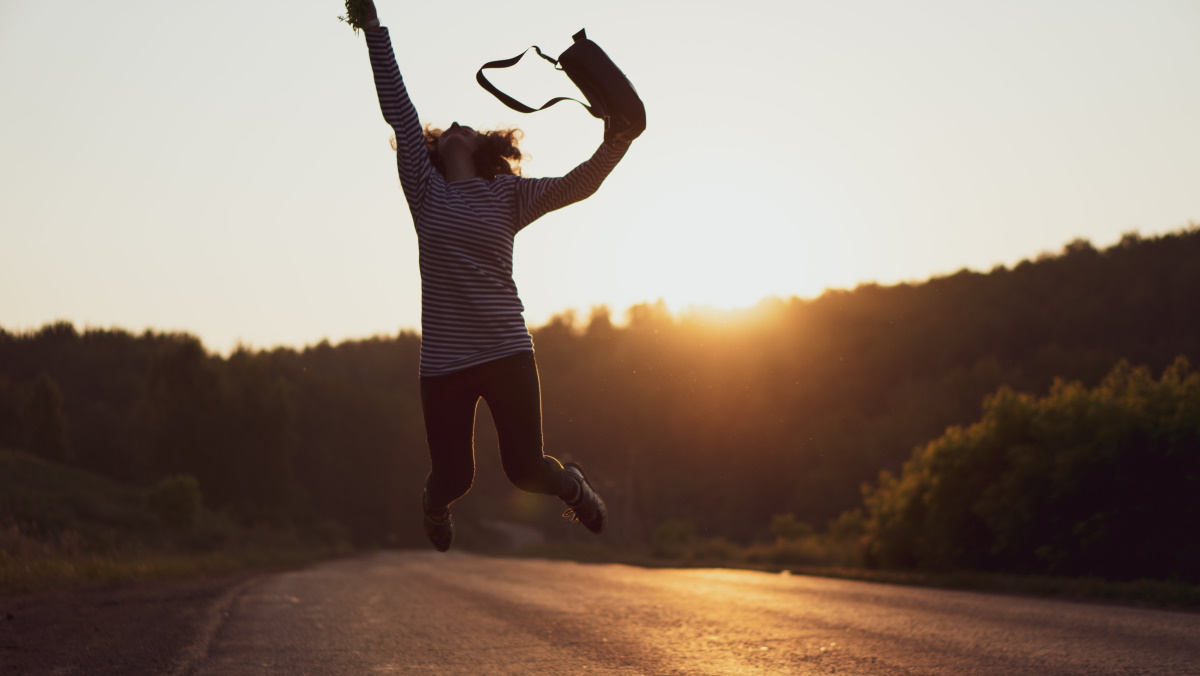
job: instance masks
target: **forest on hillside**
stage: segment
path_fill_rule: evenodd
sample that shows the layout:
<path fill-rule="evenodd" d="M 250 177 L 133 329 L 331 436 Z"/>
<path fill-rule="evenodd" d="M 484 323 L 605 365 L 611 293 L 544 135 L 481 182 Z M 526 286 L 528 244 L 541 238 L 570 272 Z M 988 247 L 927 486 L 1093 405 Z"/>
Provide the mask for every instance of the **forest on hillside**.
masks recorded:
<path fill-rule="evenodd" d="M 1103 251 L 1080 239 L 1054 254 L 985 272 L 964 271 L 924 282 L 829 291 L 814 299 L 773 299 L 741 312 L 671 315 L 660 303 L 634 306 L 622 324 L 598 307 L 585 318 L 568 313 L 533 331 L 542 381 L 547 453 L 583 462 L 610 503 L 614 521 L 607 542 L 623 545 L 646 543 L 657 525 L 676 518 L 692 523 L 699 533 L 745 543 L 769 536 L 772 516 L 787 513 L 817 526 L 863 504 L 863 486 L 875 485 L 882 469 L 898 475 L 911 455 L 952 428 L 979 420 L 985 398 L 1003 388 L 1042 396 L 1059 379 L 1095 388 L 1122 359 L 1160 373 L 1182 356 L 1200 364 L 1200 228 L 1194 227 L 1150 239 L 1131 234 Z M 29 332 L 0 332 L 0 447 L 22 449 L 122 480 L 148 485 L 169 474 L 196 476 L 207 505 L 245 521 L 311 525 L 330 518 L 346 526 L 357 542 L 425 546 L 417 505 L 427 466 L 417 376 L 420 337 L 415 332 L 308 347 L 212 354 L 193 335 L 78 328 L 61 321 Z M 519 521 L 538 526 L 552 538 L 583 538 L 559 518 L 560 505 L 513 489 L 501 473 L 485 405 L 480 407 L 476 447 L 479 470 L 474 490 L 454 508 L 465 528 L 485 532 L 489 520 Z M 879 562 L 904 565 L 909 555 L 892 545 L 876 547 Z"/>

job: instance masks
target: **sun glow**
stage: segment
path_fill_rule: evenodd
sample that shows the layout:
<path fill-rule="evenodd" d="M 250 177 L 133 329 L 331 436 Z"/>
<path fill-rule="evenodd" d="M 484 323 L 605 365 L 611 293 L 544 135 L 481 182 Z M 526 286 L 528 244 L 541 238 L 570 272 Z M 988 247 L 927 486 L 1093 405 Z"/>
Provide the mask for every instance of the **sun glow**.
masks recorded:
<path fill-rule="evenodd" d="M 706 195 L 701 190 L 665 195 L 636 214 L 636 222 L 614 255 L 619 268 L 628 272 L 616 280 L 615 296 L 634 300 L 662 299 L 675 312 L 691 307 L 707 307 L 724 310 L 754 306 L 766 297 L 817 296 L 826 288 L 844 283 L 841 273 L 844 252 L 835 239 L 823 231 L 817 219 L 790 209 L 763 195 L 732 194 Z"/>

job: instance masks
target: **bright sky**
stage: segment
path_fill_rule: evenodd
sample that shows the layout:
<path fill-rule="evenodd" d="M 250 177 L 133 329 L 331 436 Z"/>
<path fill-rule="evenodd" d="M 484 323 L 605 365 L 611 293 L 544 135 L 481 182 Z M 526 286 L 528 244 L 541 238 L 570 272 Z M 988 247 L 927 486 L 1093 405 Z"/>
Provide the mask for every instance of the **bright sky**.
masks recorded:
<path fill-rule="evenodd" d="M 866 281 L 889 283 L 1021 261 L 1082 236 L 1103 247 L 1135 228 L 1149 236 L 1200 222 L 1200 7 L 1194 0 L 914 0 L 684 2 L 649 0 L 410 3 L 377 0 L 415 104 L 425 122 L 524 128 L 528 176 L 560 175 L 591 155 L 603 126 L 573 103 L 528 117 L 508 110 L 474 83 L 477 66 L 536 44 L 555 55 L 582 26 L 628 74 L 647 104 L 648 129 L 595 197 L 539 220 L 517 238 L 515 273 L 532 327 L 563 311 L 607 304 L 619 315 L 631 304 L 663 298 L 672 308 L 749 306 L 768 295 L 809 297 Z M 285 0 L 169 2 L 159 0 L 0 2 L 0 327 L 20 331 L 62 318 L 82 326 L 189 331 L 213 348 L 292 346 L 420 328 L 417 245 L 376 101 L 363 39 L 337 20 L 341 3 Z M 520 73 L 493 78 L 530 103 L 572 90 L 568 79 L 531 54 Z"/>

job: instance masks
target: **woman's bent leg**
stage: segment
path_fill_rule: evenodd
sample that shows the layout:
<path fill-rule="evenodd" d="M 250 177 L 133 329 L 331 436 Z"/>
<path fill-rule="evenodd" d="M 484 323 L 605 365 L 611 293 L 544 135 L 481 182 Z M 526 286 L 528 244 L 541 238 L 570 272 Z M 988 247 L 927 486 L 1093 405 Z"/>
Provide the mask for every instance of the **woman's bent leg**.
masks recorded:
<path fill-rule="evenodd" d="M 469 370 L 465 372 L 421 379 L 421 392 L 424 418 L 431 462 L 431 471 L 426 481 L 427 501 L 426 508 L 436 511 L 448 506 L 467 492 L 472 485 L 475 469 L 473 447 L 473 431 L 479 392 Z"/>
<path fill-rule="evenodd" d="M 557 459 L 543 454 L 540 384 L 535 359 L 532 351 L 503 358 L 487 364 L 488 370 L 485 378 L 483 395 L 487 402 L 496 426 L 503 468 L 512 483 L 523 490 L 569 498 L 577 493 L 578 485 Z"/>

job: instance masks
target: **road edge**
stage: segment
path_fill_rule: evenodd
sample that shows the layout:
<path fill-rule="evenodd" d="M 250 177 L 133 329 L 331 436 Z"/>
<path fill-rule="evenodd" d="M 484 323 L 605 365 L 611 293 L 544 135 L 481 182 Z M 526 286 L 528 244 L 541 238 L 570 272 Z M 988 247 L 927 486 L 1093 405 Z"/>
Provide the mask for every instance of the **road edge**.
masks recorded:
<path fill-rule="evenodd" d="M 191 676 L 208 657 L 213 642 L 226 622 L 230 614 L 230 609 L 238 599 L 252 586 L 259 583 L 266 577 L 268 573 L 259 573 L 239 582 L 223 592 L 218 598 L 213 601 L 208 610 L 208 618 L 200 628 L 194 640 L 180 651 L 175 668 L 170 672 L 168 676 Z"/>

